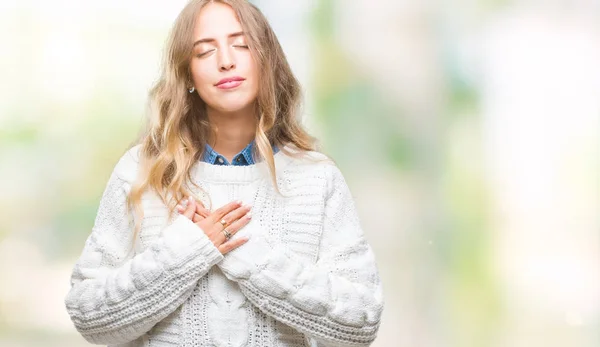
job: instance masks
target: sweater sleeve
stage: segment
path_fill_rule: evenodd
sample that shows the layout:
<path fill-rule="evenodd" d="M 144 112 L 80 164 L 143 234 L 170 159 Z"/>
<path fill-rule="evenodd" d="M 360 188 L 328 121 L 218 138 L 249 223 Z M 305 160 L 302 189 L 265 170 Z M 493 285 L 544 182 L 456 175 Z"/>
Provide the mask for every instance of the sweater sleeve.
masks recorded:
<path fill-rule="evenodd" d="M 102 196 L 94 225 L 81 254 L 72 271 L 69 291 L 65 298 L 66 309 L 77 330 L 89 342 L 95 344 L 123 344 L 137 339 L 180 306 L 191 293 L 196 283 L 213 265 L 222 260 L 223 256 L 203 232 L 185 216 L 178 215 L 172 224 L 163 229 L 157 239 L 143 252 L 133 255 L 131 249 L 133 223 L 128 212 L 126 197 L 130 187 L 114 170 Z"/>
<path fill-rule="evenodd" d="M 246 244 L 227 254 L 219 266 L 228 278 L 238 282 L 242 291 L 251 302 L 267 314 L 317 340 L 320 346 L 369 346 L 374 340 L 378 330 L 383 309 L 382 289 L 373 251 L 364 236 L 349 189 L 340 171 L 335 165 L 331 165 L 328 194 L 326 201 L 322 236 L 317 263 L 303 263 L 283 246 L 273 247 L 256 231 Z"/>

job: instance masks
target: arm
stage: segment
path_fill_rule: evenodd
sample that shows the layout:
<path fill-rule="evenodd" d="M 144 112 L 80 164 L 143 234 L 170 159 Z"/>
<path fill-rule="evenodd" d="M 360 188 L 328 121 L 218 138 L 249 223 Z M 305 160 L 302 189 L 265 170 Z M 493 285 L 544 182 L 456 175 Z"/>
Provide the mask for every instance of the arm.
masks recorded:
<path fill-rule="evenodd" d="M 102 197 L 94 226 L 80 257 L 74 266 L 71 278 L 71 287 L 65 299 L 66 309 L 76 328 L 87 341 L 96 344 L 121 344 L 137 339 L 181 305 L 191 293 L 196 283 L 215 264 L 224 258 L 201 229 L 183 215 L 179 215 L 171 225 L 162 230 L 161 235 L 145 251 L 134 256 L 130 255 L 133 227 L 127 212 L 126 195 L 130 188 L 128 183 L 113 172 Z"/>
<path fill-rule="evenodd" d="M 306 264 L 299 261 L 282 247 L 273 247 L 259 235 L 253 235 L 246 245 L 228 254 L 219 265 L 228 278 L 238 282 L 242 291 L 253 304 L 276 319 L 306 334 L 325 346 L 369 346 L 376 336 L 383 307 L 382 290 L 374 255 L 363 234 L 350 192 L 339 169 L 332 165 L 325 210 L 324 223 L 318 261 L 314 264 Z"/>

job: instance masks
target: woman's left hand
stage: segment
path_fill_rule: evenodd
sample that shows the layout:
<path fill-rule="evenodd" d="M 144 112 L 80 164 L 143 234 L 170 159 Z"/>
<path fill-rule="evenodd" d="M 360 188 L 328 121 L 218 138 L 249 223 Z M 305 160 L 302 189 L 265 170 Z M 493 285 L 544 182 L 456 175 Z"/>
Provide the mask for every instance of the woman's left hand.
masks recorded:
<path fill-rule="evenodd" d="M 195 223 L 196 223 L 206 218 L 210 215 L 210 211 L 204 207 L 203 203 L 201 201 L 194 199 L 194 202 L 196 207 L 193 215 L 190 219 Z M 189 204 L 189 198 L 181 202 L 177 205 L 177 210 L 181 213 L 182 213 L 186 210 L 187 204 L 188 202 Z"/>

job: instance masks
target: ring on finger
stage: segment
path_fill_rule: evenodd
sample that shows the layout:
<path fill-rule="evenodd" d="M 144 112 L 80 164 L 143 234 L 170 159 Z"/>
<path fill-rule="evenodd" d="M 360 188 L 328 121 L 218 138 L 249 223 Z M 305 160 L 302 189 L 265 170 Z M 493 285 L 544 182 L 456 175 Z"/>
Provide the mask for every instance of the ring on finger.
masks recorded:
<path fill-rule="evenodd" d="M 228 240 L 232 237 L 232 235 L 226 228 L 222 230 L 223 233 L 227 241 Z"/>
<path fill-rule="evenodd" d="M 220 222 L 224 228 L 225 227 L 227 226 L 227 222 L 223 219 L 221 219 Z"/>

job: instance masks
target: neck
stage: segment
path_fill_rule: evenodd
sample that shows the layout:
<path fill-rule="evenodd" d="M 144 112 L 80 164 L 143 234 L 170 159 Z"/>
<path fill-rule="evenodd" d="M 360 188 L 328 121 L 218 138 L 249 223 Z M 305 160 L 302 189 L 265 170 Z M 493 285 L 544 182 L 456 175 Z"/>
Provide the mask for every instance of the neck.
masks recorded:
<path fill-rule="evenodd" d="M 255 136 L 256 123 L 257 121 L 251 107 L 241 110 L 229 113 L 222 112 L 212 109 L 207 109 L 207 115 L 213 131 L 211 133 L 208 140 L 209 145 L 216 151 L 231 161 L 235 155 L 245 148 L 248 144 L 254 140 Z"/>

